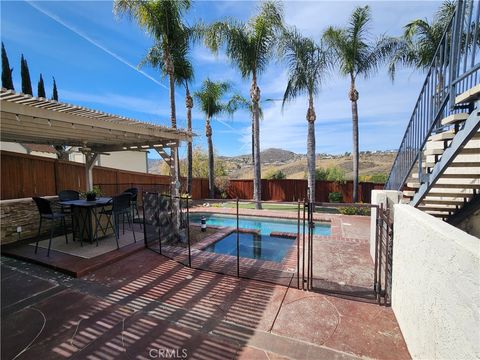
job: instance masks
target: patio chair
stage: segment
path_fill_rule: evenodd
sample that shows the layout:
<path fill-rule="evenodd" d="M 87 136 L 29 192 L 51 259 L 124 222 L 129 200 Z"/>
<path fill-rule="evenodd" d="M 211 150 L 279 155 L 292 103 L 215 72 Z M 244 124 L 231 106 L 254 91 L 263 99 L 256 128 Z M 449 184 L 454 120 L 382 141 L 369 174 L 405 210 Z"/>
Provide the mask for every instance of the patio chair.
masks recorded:
<path fill-rule="evenodd" d="M 66 242 L 68 245 L 68 239 L 65 222 L 65 214 L 61 213 L 57 213 L 53 212 L 50 201 L 46 199 L 38 197 L 32 197 L 36 204 L 40 215 L 40 221 L 37 238 L 35 249 L 35 255 L 38 250 L 38 245 L 40 238 L 41 233 L 42 223 L 44 219 L 51 221 L 50 237 L 48 246 L 47 257 L 49 257 L 55 222 L 56 220 L 60 220 L 62 224 L 64 231 Z"/>
<path fill-rule="evenodd" d="M 138 188 L 133 187 L 128 189 L 127 189 L 122 193 L 128 193 L 132 194 L 131 202 L 132 214 L 132 221 L 135 222 L 135 211 L 138 219 L 140 217 L 139 214 L 137 199 L 138 197 Z"/>
<path fill-rule="evenodd" d="M 112 200 L 105 205 L 112 205 L 111 209 L 104 209 L 100 211 L 100 214 L 107 215 L 108 221 L 105 232 L 108 230 L 109 226 L 114 230 L 117 247 L 119 250 L 119 234 L 120 216 L 122 216 L 123 230 L 123 235 L 125 232 L 125 228 L 124 221 L 125 215 L 129 225 L 133 232 L 134 242 L 136 242 L 136 237 L 131 216 L 131 205 L 132 193 L 124 193 L 112 198 Z M 97 244 L 98 246 L 98 239 Z"/>
<path fill-rule="evenodd" d="M 80 198 L 80 194 L 78 191 L 72 190 L 63 190 L 58 194 L 59 200 L 60 201 L 66 201 L 79 200 Z M 73 237 L 73 241 L 75 241 L 75 233 L 74 218 L 73 214 L 71 210 L 71 207 L 62 205 L 61 208 L 61 212 L 66 215 L 70 215 L 71 221 L 72 233 Z"/>

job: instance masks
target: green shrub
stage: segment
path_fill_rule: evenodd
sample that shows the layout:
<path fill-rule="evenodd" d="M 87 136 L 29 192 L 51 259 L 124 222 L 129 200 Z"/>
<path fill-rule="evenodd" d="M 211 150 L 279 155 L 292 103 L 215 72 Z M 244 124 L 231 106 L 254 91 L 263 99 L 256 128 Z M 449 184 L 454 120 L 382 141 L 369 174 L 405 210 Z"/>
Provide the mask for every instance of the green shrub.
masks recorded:
<path fill-rule="evenodd" d="M 360 182 L 364 182 L 381 183 L 386 183 L 386 182 L 388 178 L 388 174 L 382 173 L 376 173 L 376 174 L 360 176 Z"/>
<path fill-rule="evenodd" d="M 316 180 L 320 180 L 333 181 L 340 182 L 345 181 L 345 171 L 340 168 L 336 167 L 330 167 L 326 169 L 321 168 L 317 169 L 316 170 L 315 176 Z"/>
<path fill-rule="evenodd" d="M 342 207 L 340 208 L 339 209 L 340 213 L 344 215 L 356 215 L 369 216 L 371 213 L 370 208 L 366 207 Z"/>
<path fill-rule="evenodd" d="M 273 170 L 268 171 L 266 175 L 265 174 L 265 179 L 273 180 L 284 179 L 286 178 L 286 175 L 280 170 L 275 170 L 271 169 Z"/>
<path fill-rule="evenodd" d="M 338 192 L 330 192 L 328 198 L 329 198 L 329 202 L 334 203 L 341 203 L 343 201 L 343 197 L 342 193 Z"/>

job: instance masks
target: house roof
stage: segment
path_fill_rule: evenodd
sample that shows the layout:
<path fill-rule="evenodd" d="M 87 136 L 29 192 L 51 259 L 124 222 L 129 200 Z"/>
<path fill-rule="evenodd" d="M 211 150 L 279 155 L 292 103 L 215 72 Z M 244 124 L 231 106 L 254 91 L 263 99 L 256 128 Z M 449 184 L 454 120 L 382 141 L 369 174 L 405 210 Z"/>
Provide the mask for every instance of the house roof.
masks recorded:
<path fill-rule="evenodd" d="M 33 144 L 60 145 L 79 146 L 87 151 L 100 152 L 146 149 L 150 148 L 177 147 L 181 141 L 192 141 L 193 134 L 185 130 L 171 128 L 86 108 L 79 106 L 26 95 L 2 88 L 0 92 L 0 131 L 0 141 L 6 141 Z"/>
<path fill-rule="evenodd" d="M 20 144 L 23 146 L 29 151 L 49 153 L 57 154 L 56 153 L 56 151 L 54 147 L 50 145 L 38 144 L 24 144 L 26 143 Z"/>

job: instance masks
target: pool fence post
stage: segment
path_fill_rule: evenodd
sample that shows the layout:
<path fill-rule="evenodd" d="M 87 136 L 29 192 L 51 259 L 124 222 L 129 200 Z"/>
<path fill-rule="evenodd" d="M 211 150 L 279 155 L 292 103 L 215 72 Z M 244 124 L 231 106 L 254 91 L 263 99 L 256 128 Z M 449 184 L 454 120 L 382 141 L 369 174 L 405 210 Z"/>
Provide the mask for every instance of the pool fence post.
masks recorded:
<path fill-rule="evenodd" d="M 314 218 L 314 214 L 315 204 L 313 200 L 311 203 L 310 201 L 310 212 L 309 233 L 309 237 L 310 241 L 309 244 L 310 272 L 309 276 L 310 282 L 310 290 L 312 290 L 313 286 L 313 241 L 314 223 L 313 216 Z"/>
<path fill-rule="evenodd" d="M 187 217 L 186 222 L 186 232 L 188 244 L 188 259 L 190 269 L 192 267 L 191 262 L 191 248 L 190 229 L 189 210 L 189 194 L 187 194 L 186 197 L 186 213 Z"/>
<path fill-rule="evenodd" d="M 303 227 L 302 246 L 302 289 L 304 289 L 305 277 L 305 204 L 305 199 L 303 199 Z"/>
<path fill-rule="evenodd" d="M 156 211 L 155 211 L 158 228 L 159 248 L 159 252 L 162 256 L 162 235 L 160 223 L 160 209 L 159 211 L 160 206 L 160 202 L 162 199 L 160 194 L 156 193 Z"/>
<path fill-rule="evenodd" d="M 297 212 L 297 288 L 300 289 L 300 268 L 299 270 L 300 264 L 300 216 L 300 199 L 297 199 L 298 203 Z"/>
<path fill-rule="evenodd" d="M 239 200 L 237 196 L 236 203 L 236 243 L 237 263 L 237 277 L 240 277 L 240 273 L 239 269 L 240 265 L 239 246 Z"/>

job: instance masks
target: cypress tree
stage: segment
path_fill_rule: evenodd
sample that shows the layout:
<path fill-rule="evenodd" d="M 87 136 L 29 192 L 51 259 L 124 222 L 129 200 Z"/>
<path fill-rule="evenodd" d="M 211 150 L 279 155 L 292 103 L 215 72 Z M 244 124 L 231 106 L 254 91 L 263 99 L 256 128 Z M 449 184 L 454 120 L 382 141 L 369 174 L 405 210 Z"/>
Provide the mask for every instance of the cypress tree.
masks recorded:
<path fill-rule="evenodd" d="M 2 87 L 10 90 L 14 90 L 14 87 L 12 78 L 12 74 L 13 68 L 10 68 L 8 57 L 3 43 L 2 41 L 1 46 L 2 70 Z"/>
<path fill-rule="evenodd" d="M 54 76 L 53 79 L 53 89 L 52 100 L 58 101 L 58 94 L 56 82 Z"/>
<path fill-rule="evenodd" d="M 28 94 L 33 96 L 33 94 L 30 76 L 28 66 L 28 64 L 22 53 L 21 60 L 21 68 L 22 88 L 22 93 L 24 94 Z"/>
<path fill-rule="evenodd" d="M 45 87 L 44 88 L 44 83 L 43 79 L 42 74 L 40 74 L 40 78 L 38 83 L 37 92 L 37 96 L 42 98 L 46 98 Z"/>

